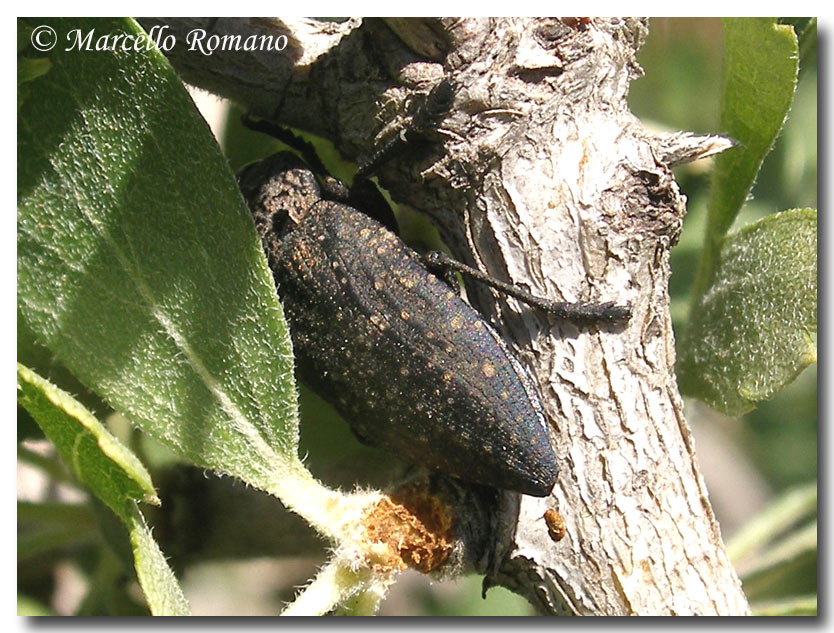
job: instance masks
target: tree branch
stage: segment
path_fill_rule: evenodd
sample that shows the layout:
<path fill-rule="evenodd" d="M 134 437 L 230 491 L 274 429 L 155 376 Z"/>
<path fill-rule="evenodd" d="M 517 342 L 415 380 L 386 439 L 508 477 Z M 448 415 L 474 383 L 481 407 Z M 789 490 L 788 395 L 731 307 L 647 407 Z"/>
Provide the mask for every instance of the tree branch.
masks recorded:
<path fill-rule="evenodd" d="M 576 330 L 479 285 L 467 286 L 469 299 L 492 321 L 538 381 L 562 473 L 550 498 L 504 496 L 495 552 L 502 554 L 488 579 L 525 595 L 545 613 L 608 614 L 746 614 L 750 610 L 724 548 L 695 456 L 674 375 L 674 342 L 668 303 L 669 249 L 677 239 L 686 207 L 666 161 L 680 163 L 708 150 L 713 140 L 681 142 L 649 135 L 626 107 L 629 83 L 642 72 L 634 59 L 648 27 L 641 19 L 474 19 L 352 20 L 340 24 L 273 20 L 218 20 L 215 33 L 281 32 L 292 42 L 285 52 L 268 55 L 217 52 L 210 57 L 177 49 L 169 55 L 185 80 L 238 101 L 255 114 L 330 138 L 346 156 L 359 161 L 398 129 L 420 98 L 444 76 L 459 86 L 453 106 L 428 150 L 393 161 L 379 176 L 394 198 L 431 216 L 453 253 L 462 261 L 552 300 L 631 302 L 635 315 L 623 331 Z M 566 536 L 554 543 L 542 518 L 547 509 L 556 509 L 565 521 Z M 148 19 L 145 28 L 165 23 L 182 39 L 195 21 Z"/>

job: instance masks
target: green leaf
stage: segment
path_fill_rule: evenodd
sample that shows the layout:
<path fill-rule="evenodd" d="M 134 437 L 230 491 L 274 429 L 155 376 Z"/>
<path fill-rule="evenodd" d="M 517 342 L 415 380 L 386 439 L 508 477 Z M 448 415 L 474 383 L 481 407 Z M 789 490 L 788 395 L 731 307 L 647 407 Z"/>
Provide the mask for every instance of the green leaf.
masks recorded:
<path fill-rule="evenodd" d="M 128 522 L 137 575 L 153 615 L 174 616 L 190 616 L 190 609 L 174 574 L 154 539 L 142 515 L 134 508 Z"/>
<path fill-rule="evenodd" d="M 799 60 L 799 72 L 800 76 L 809 67 L 816 68 L 817 46 L 817 17 L 796 17 L 788 18 L 784 17 L 779 19 L 779 23 L 792 26 L 798 38 Z"/>
<path fill-rule="evenodd" d="M 36 503 L 17 501 L 17 556 L 19 565 L 28 560 L 60 548 L 77 547 L 100 539 L 96 518 L 88 505 L 75 503 Z"/>
<path fill-rule="evenodd" d="M 77 401 L 27 368 L 18 363 L 18 401 L 26 408 L 58 450 L 64 460 L 83 483 L 120 517 L 127 519 L 129 502 L 133 500 L 159 503 L 149 475 L 139 460 L 111 434 L 104 426 Z"/>
<path fill-rule="evenodd" d="M 66 50 L 59 45 L 49 53 L 52 70 L 34 82 L 18 117 L 18 302 L 20 319 L 66 368 L 131 421 L 195 464 L 232 474 L 257 487 L 274 492 L 291 484 L 288 475 L 306 476 L 296 454 L 298 432 L 291 345 L 271 277 L 250 217 L 224 157 L 168 62 L 158 51 L 144 49 Z M 133 21 L 107 19 L 38 21 L 54 28 L 60 41 L 75 28 L 84 34 L 95 28 L 93 44 L 145 35 Z"/>
<path fill-rule="evenodd" d="M 816 589 L 816 575 L 813 570 L 817 566 L 818 552 L 817 541 L 818 527 L 817 522 L 813 521 L 794 530 L 762 552 L 739 573 L 745 588 L 745 593 L 752 602 L 783 597 L 798 593 L 805 593 Z"/>
<path fill-rule="evenodd" d="M 30 58 L 22 57 L 18 59 L 18 88 L 22 84 L 33 81 L 39 77 L 44 75 L 51 69 L 51 63 L 49 59 L 43 58 Z"/>
<path fill-rule="evenodd" d="M 19 19 L 17 19 L 17 79 L 18 101 L 18 110 L 31 94 L 30 88 L 26 84 L 46 74 L 51 68 L 52 64 L 48 58 L 27 55 L 28 49 L 33 49 L 30 39 L 33 29 Z"/>
<path fill-rule="evenodd" d="M 740 575 L 744 579 L 771 572 L 787 565 L 804 556 L 816 557 L 818 527 L 817 522 L 814 521 L 793 531 L 777 541 L 757 556 L 755 560 L 747 565 Z"/>
<path fill-rule="evenodd" d="M 189 608 L 176 580 L 136 506 L 137 501 L 158 503 L 149 475 L 136 457 L 126 448 L 88 411 L 69 395 L 18 363 L 18 400 L 32 415 L 80 480 L 126 524 L 130 533 L 138 578 L 153 613 L 161 615 L 188 615 Z M 52 545 L 76 539 L 79 528 L 88 517 L 87 507 L 52 506 L 49 518 L 36 516 L 50 507 L 27 504 L 19 507 L 19 520 L 33 522 L 40 528 L 28 535 L 23 555 L 30 555 Z"/>
<path fill-rule="evenodd" d="M 763 511 L 744 525 L 727 544 L 727 552 L 734 565 L 738 568 L 746 558 L 776 541 L 777 538 L 799 523 L 815 516 L 817 512 L 817 485 L 815 481 L 809 484 L 790 490 L 782 494 Z"/>
<path fill-rule="evenodd" d="M 803 368 L 816 361 L 817 285 L 817 234 L 816 211 L 805 209 L 788 211 L 767 217 L 726 238 L 722 246 L 713 284 L 697 305 L 690 320 L 687 346 L 683 349 L 678 365 L 678 377 L 682 392 L 700 399 L 728 415 L 740 415 L 752 409 L 756 401 L 767 399 L 797 376 Z"/>
<path fill-rule="evenodd" d="M 798 43 L 792 26 L 778 24 L 774 18 L 725 18 L 724 23 L 724 62 L 723 91 L 720 130 L 738 142 L 740 146 L 716 157 L 708 207 L 709 216 L 704 250 L 693 297 L 693 305 L 708 286 L 713 276 L 720 242 L 731 226 L 751 190 L 765 156 L 769 153 L 790 109 L 796 87 L 798 66 Z"/>

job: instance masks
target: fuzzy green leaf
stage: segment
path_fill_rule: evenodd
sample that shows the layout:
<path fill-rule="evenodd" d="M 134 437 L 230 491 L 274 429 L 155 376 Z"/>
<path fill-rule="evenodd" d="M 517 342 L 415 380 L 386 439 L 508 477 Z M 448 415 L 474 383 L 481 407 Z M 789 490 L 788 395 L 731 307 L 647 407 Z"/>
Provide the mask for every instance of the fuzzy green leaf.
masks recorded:
<path fill-rule="evenodd" d="M 688 346 L 684 349 L 678 364 L 678 376 L 682 393 L 698 398 L 728 415 L 740 415 L 752 409 L 756 401 L 767 399 L 792 380 L 809 364 L 816 361 L 817 289 L 817 233 L 816 210 L 803 209 L 787 211 L 767 217 L 726 238 L 722 246 L 713 284 L 696 307 L 690 320 Z"/>
<path fill-rule="evenodd" d="M 170 616 L 190 616 L 190 608 L 173 572 L 167 563 L 166 559 L 153 537 L 142 515 L 135 508 L 128 523 L 131 543 L 133 549 L 136 572 L 151 611 L 153 615 Z"/>
<path fill-rule="evenodd" d="M 274 491 L 287 474 L 302 470 L 296 451 L 298 433 L 291 346 L 273 284 L 249 214 L 224 157 L 167 60 L 155 49 L 76 50 L 57 45 L 49 54 L 51 71 L 27 84 L 32 92 L 18 113 L 18 304 L 20 320 L 73 374 L 127 418 L 195 464 L 235 475 L 255 486 Z M 105 36 L 144 37 L 134 21 L 110 19 L 38 19 L 54 28 L 60 41 L 75 28 L 83 34 L 95 28 L 95 43 Z"/>
<path fill-rule="evenodd" d="M 769 153 L 784 123 L 793 100 L 798 75 L 798 47 L 797 38 L 791 26 L 778 24 L 775 18 L 725 18 L 724 23 L 724 68 L 722 105 L 719 131 L 738 141 L 739 146 L 716 157 L 708 210 L 709 216 L 704 250 L 693 297 L 695 301 L 705 291 L 713 276 L 720 242 L 729 229 L 750 192 L 765 156 Z"/>
<path fill-rule="evenodd" d="M 800 76 L 809 66 L 816 67 L 817 47 L 817 17 L 783 17 L 779 19 L 779 23 L 792 26 L 798 39 L 799 61 L 799 72 Z"/>
<path fill-rule="evenodd" d="M 126 521 L 128 515 L 129 502 L 135 500 L 159 504 L 149 475 L 142 464 L 130 450 L 125 447 L 88 411 L 76 400 L 19 363 L 17 372 L 18 388 L 18 402 L 26 408 L 58 450 L 65 462 L 80 480 L 114 512 Z"/>
<path fill-rule="evenodd" d="M 53 385 L 22 365 L 18 364 L 18 400 L 30 413 L 79 479 L 124 522 L 130 533 L 137 575 L 152 612 L 157 615 L 188 615 L 190 611 L 177 581 L 136 506 L 137 500 L 159 504 L 148 473 L 132 452 L 121 444 L 94 416 L 68 394 Z M 77 515 L 69 524 L 55 525 L 53 530 L 41 529 L 34 537 L 53 541 L 63 533 L 72 535 Z M 58 510 L 52 513 L 58 515 L 76 511 L 72 506 L 62 512 Z M 29 549 L 36 549 L 30 542 Z"/>

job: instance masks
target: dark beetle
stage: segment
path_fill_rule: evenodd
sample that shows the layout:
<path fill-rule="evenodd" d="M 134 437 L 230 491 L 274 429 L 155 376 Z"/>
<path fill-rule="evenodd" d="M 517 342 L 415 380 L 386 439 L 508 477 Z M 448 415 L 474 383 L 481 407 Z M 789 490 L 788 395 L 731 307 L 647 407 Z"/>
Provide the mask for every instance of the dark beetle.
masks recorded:
<path fill-rule="evenodd" d="M 549 495 L 557 475 L 557 464 L 548 438 L 541 404 L 531 382 L 495 331 L 445 283 L 425 269 L 420 257 L 381 224 L 349 206 L 325 199 L 313 173 L 296 156 L 283 152 L 246 168 L 239 176 L 240 187 L 252 211 L 289 324 L 299 375 L 342 414 L 362 441 L 387 450 L 408 461 L 470 481 L 537 496 Z"/>

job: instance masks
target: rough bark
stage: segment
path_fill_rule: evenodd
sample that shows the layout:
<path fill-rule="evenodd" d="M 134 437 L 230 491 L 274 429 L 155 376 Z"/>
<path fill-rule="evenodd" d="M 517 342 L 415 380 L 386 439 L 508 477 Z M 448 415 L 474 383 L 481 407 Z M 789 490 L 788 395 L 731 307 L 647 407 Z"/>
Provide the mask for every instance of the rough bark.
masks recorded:
<path fill-rule="evenodd" d="M 551 439 L 562 471 L 550 498 L 506 497 L 497 551 L 504 554 L 490 578 L 525 595 L 544 612 L 586 614 L 746 614 L 750 610 L 729 560 L 700 475 L 674 374 L 674 343 L 668 303 L 669 249 L 677 239 L 686 206 L 669 167 L 723 147 L 718 140 L 687 136 L 651 137 L 627 108 L 629 83 L 642 72 L 634 59 L 648 27 L 642 19 L 557 19 L 443 19 L 351 20 L 340 24 L 276 20 L 221 20 L 211 25 L 214 33 L 286 33 L 291 46 L 281 53 L 188 53 L 181 44 L 168 55 L 186 81 L 236 100 L 258 115 L 330 138 L 347 157 L 360 160 L 398 129 L 428 89 L 442 77 L 454 79 L 459 91 L 430 148 L 385 167 L 379 178 L 395 199 L 430 215 L 457 258 L 547 298 L 570 300 L 631 302 L 635 314 L 625 330 L 579 330 L 475 284 L 467 287 L 469 298 L 495 325 L 538 381 L 549 419 Z M 554 543 L 542 518 L 547 509 L 556 509 L 565 521 L 566 536 Z M 142 20 L 145 27 L 166 23 L 182 42 L 186 32 L 207 20 Z"/>

